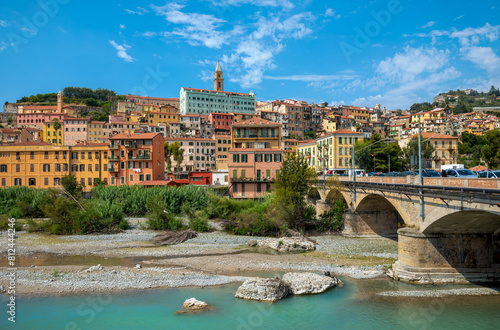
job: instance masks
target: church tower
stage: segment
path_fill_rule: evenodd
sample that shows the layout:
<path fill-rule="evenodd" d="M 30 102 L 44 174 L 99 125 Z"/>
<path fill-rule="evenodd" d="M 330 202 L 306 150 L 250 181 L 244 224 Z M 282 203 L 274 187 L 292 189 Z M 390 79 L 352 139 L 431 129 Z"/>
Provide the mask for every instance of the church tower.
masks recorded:
<path fill-rule="evenodd" d="M 217 91 L 224 91 L 224 84 L 223 73 L 219 62 L 218 61 L 214 77 L 214 90 Z"/>
<path fill-rule="evenodd" d="M 63 96 L 61 91 L 59 91 L 57 95 L 57 111 L 58 113 L 62 113 L 62 106 L 63 100 Z"/>

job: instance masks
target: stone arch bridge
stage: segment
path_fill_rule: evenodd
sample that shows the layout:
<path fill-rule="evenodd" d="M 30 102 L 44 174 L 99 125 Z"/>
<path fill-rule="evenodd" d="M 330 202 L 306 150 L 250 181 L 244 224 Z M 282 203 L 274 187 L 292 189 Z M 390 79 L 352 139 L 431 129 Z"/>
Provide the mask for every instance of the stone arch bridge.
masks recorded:
<path fill-rule="evenodd" d="M 344 225 L 343 234 L 347 236 L 369 236 L 378 235 L 398 238 L 398 260 L 393 266 L 394 277 L 402 280 L 428 282 L 464 282 L 473 281 L 500 282 L 500 180 L 496 180 L 441 178 L 424 181 L 424 186 L 417 185 L 409 178 L 362 178 L 352 181 L 345 180 L 333 187 L 321 180 L 314 184 L 308 196 L 310 202 L 315 202 L 318 215 L 331 208 L 336 199 L 343 198 L 349 208 L 344 215 Z"/>

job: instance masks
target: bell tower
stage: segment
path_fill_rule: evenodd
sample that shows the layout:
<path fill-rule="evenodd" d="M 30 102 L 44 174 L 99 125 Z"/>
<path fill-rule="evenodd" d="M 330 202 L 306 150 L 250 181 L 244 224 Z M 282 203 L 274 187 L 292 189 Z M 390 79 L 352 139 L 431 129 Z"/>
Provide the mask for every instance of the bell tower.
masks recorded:
<path fill-rule="evenodd" d="M 61 91 L 59 91 L 57 95 L 57 111 L 58 113 L 62 113 L 62 106 L 63 100 L 63 96 Z"/>
<path fill-rule="evenodd" d="M 224 84 L 223 73 L 219 62 L 218 61 L 214 77 L 214 90 L 217 91 L 224 91 Z"/>

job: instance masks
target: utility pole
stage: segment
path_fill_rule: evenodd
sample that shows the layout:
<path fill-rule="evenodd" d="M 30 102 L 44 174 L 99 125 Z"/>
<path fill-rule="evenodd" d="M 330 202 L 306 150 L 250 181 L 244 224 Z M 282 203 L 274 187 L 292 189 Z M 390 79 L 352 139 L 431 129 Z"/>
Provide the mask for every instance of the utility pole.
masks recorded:
<path fill-rule="evenodd" d="M 388 174 L 390 171 L 390 159 L 391 161 L 390 155 L 388 155 Z"/>
<path fill-rule="evenodd" d="M 418 115 L 418 136 L 419 152 L 418 156 L 419 160 L 419 175 L 420 195 L 420 216 L 423 222 L 425 216 L 425 212 L 423 194 L 423 188 L 422 167 L 422 155 L 421 134 L 421 123 L 420 118 L 421 120 L 421 115 Z"/>

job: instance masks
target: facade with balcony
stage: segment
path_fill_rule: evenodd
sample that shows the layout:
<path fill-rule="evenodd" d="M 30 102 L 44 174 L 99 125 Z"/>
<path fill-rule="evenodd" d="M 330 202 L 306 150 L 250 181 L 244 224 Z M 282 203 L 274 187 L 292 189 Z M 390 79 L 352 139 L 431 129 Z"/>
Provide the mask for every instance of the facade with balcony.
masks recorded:
<path fill-rule="evenodd" d="M 281 167 L 284 156 L 284 151 L 281 147 L 281 129 L 280 124 L 261 119 L 249 119 L 245 121 L 237 124 L 233 124 L 231 131 L 232 142 L 229 151 L 228 169 L 230 181 L 230 186 L 229 193 L 232 198 L 258 198 L 264 196 L 271 188 Z"/>
<path fill-rule="evenodd" d="M 164 139 L 162 135 L 158 133 L 136 133 L 132 134 L 117 134 L 109 139 L 109 167 L 108 165 L 109 178 L 108 183 L 115 186 L 140 184 L 145 182 L 163 180 L 165 179 L 164 172 L 165 165 L 164 152 Z"/>

